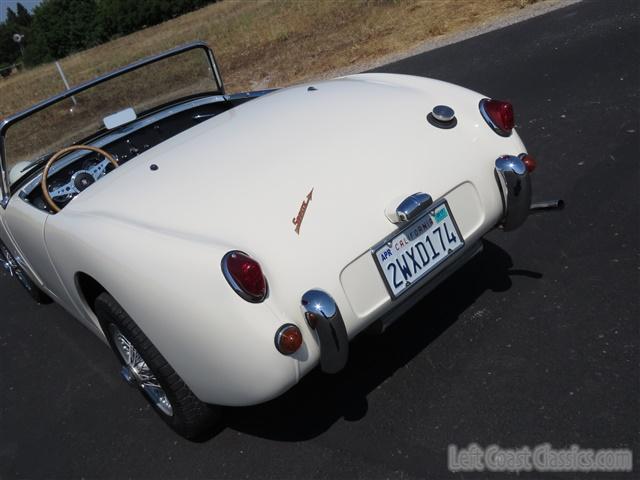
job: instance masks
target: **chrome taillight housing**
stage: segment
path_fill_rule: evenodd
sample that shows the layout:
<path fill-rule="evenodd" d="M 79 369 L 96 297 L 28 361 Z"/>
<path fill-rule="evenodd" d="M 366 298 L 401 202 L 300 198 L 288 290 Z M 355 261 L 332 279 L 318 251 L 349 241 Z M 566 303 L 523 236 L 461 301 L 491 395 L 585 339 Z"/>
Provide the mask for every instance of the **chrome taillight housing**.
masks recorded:
<path fill-rule="evenodd" d="M 245 253 L 237 250 L 233 250 L 225 254 L 221 263 L 222 270 L 226 280 L 232 288 L 239 296 L 248 301 L 254 303 L 262 302 L 266 298 L 268 291 L 267 281 L 258 262 Z"/>
<path fill-rule="evenodd" d="M 491 99 L 481 99 L 479 106 L 480 112 L 487 123 L 498 135 L 505 136 L 510 136 L 515 124 L 514 121 L 514 114 L 512 105 L 509 102 Z"/>

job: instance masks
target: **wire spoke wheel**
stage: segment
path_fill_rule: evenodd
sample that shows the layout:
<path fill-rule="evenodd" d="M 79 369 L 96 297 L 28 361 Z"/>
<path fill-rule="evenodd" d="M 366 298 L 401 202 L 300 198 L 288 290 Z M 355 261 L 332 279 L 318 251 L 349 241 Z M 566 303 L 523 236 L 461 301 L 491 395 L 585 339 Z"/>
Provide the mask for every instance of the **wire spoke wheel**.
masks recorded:
<path fill-rule="evenodd" d="M 173 416 L 173 407 L 159 381 L 132 343 L 114 324 L 110 324 L 109 329 L 118 354 L 124 365 L 123 372 L 123 376 L 128 383 L 135 385 L 146 394 L 153 404 L 163 413 L 168 416 Z"/>
<path fill-rule="evenodd" d="M 15 277 L 30 291 L 30 282 L 26 282 L 27 278 L 24 275 L 19 265 L 15 259 L 4 245 L 0 245 L 0 254 L 2 255 L 5 269 L 9 274 L 10 276 Z"/>
<path fill-rule="evenodd" d="M 33 300 L 41 304 L 51 303 L 51 299 L 32 281 L 18 261 L 4 244 L 0 241 L 0 268 L 13 277 L 24 287 Z"/>
<path fill-rule="evenodd" d="M 114 353 L 121 365 L 121 375 L 130 386 L 135 387 L 152 406 L 155 413 L 173 430 L 185 438 L 198 441 L 207 437 L 220 426 L 221 408 L 203 402 L 197 397 L 174 370 L 166 359 L 146 336 L 118 302 L 108 292 L 101 292 L 94 301 L 95 313 Z"/>

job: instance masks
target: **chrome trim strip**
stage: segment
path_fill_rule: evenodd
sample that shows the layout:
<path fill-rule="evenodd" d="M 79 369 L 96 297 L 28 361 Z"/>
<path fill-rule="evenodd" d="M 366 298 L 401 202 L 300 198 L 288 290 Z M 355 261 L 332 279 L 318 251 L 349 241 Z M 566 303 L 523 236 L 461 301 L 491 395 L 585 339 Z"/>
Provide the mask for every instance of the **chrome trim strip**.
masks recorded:
<path fill-rule="evenodd" d="M 495 133 L 503 137 L 507 137 L 511 136 L 513 130 L 508 132 L 506 132 L 499 127 L 499 126 L 495 124 L 486 111 L 484 104 L 491 99 L 485 98 L 479 102 L 479 109 L 481 114 L 483 118 L 486 122 L 492 129 Z"/>
<path fill-rule="evenodd" d="M 242 92 L 226 95 L 224 96 L 228 100 L 236 100 L 248 98 L 256 98 L 278 90 L 276 87 L 272 89 L 256 90 L 257 91 Z"/>
<path fill-rule="evenodd" d="M 508 231 L 513 230 L 523 224 L 528 215 L 531 204 L 531 196 L 532 192 L 530 175 L 522 159 L 524 153 L 519 156 L 507 155 L 499 157 L 495 162 L 495 174 L 500 190 L 503 203 L 503 217 L 501 225 L 504 231 Z"/>
<path fill-rule="evenodd" d="M 322 371 L 326 373 L 336 373 L 343 369 L 348 359 L 349 341 L 345 325 L 337 304 L 329 294 L 319 289 L 312 289 L 303 294 L 301 301 L 301 309 L 304 317 L 311 329 L 317 332 L 320 348 L 320 366 Z"/>

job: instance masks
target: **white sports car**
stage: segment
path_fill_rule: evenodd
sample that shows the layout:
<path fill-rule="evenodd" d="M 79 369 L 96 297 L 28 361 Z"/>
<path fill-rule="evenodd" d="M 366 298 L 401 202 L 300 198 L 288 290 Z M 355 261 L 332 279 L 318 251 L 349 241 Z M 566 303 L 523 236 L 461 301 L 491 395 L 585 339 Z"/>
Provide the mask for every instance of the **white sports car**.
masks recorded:
<path fill-rule="evenodd" d="M 227 95 L 212 52 L 204 43 L 193 43 L 135 63 L 78 86 L 4 120 L 0 125 L 2 207 L 0 213 L 1 265 L 22 284 L 37 302 L 55 301 L 109 344 L 121 362 L 123 379 L 139 389 L 162 418 L 183 437 L 198 438 L 219 419 L 220 407 L 262 403 L 287 391 L 316 366 L 329 373 L 340 371 L 348 360 L 349 340 L 366 329 L 381 331 L 450 274 L 480 251 L 482 235 L 497 227 L 508 231 L 522 225 L 531 207 L 530 173 L 536 166 L 514 129 L 512 105 L 442 81 L 403 75 L 360 74 L 276 90 Z"/>

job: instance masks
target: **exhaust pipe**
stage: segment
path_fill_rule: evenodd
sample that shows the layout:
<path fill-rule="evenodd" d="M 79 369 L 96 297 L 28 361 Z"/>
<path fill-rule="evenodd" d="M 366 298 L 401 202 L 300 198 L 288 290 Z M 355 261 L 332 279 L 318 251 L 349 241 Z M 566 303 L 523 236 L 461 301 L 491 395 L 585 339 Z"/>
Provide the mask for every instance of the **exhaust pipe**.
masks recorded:
<path fill-rule="evenodd" d="M 538 213 L 551 210 L 563 210 L 565 204 L 563 200 L 558 199 L 556 200 L 550 200 L 532 203 L 530 206 L 529 211 L 532 213 Z"/>

